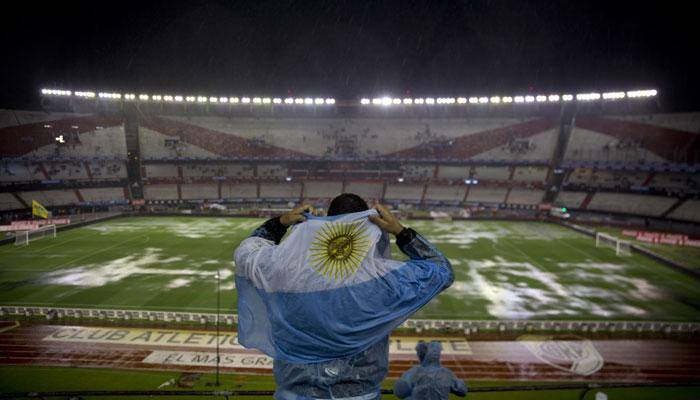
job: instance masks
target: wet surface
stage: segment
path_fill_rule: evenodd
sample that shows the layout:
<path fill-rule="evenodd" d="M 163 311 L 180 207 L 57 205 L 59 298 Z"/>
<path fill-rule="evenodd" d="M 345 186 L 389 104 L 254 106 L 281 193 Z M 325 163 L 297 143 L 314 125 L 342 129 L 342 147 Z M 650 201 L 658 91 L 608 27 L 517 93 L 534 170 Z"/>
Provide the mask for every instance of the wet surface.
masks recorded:
<path fill-rule="evenodd" d="M 455 352 L 447 348 L 442 357 L 443 365 L 453 370 L 458 377 L 468 380 L 572 380 L 636 382 L 700 381 L 700 342 L 690 339 L 589 340 L 583 337 L 568 335 L 523 335 L 515 340 L 489 340 L 469 339 L 456 342 Z M 128 337 L 144 336 L 143 330 L 125 327 L 123 333 L 132 329 L 131 335 L 95 333 L 97 329 L 107 329 L 118 333 L 120 328 L 88 328 L 94 331 L 81 331 L 82 327 L 73 327 L 53 325 L 23 325 L 12 328 L 12 323 L 0 323 L 0 364 L 106 368 L 117 368 L 208 372 L 214 370 L 215 350 L 210 340 L 185 343 L 183 338 L 214 334 L 200 331 L 153 329 L 154 334 L 158 332 L 165 339 L 157 343 L 129 342 Z M 232 372 L 271 373 L 271 362 L 259 353 L 229 343 L 221 346 L 222 370 Z M 390 355 L 390 377 L 395 378 L 418 362 L 415 355 L 400 346 L 393 346 Z M 410 338 L 391 338 L 398 341 Z"/>

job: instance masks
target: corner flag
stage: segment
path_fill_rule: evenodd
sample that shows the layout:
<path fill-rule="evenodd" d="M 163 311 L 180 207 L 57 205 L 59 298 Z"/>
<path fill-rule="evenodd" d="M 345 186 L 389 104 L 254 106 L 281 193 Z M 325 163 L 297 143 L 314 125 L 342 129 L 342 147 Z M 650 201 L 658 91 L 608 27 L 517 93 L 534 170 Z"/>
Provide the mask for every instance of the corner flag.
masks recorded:
<path fill-rule="evenodd" d="M 44 219 L 48 218 L 48 212 L 45 208 L 45 207 L 35 200 L 32 200 L 32 214 Z"/>

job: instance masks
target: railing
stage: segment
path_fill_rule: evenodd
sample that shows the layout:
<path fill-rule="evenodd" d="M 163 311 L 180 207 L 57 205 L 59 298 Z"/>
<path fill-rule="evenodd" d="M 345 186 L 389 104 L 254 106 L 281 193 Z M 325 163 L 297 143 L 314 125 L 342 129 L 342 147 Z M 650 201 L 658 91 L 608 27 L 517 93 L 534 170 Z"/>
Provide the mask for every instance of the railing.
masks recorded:
<path fill-rule="evenodd" d="M 167 391 L 161 390 L 127 390 L 123 391 L 64 391 L 42 392 L 21 392 L 0 394 L 0 399 L 14 399 L 37 398 L 41 399 L 52 398 L 82 399 L 88 397 L 148 397 L 159 396 L 168 397 L 191 396 L 222 397 L 226 399 L 239 397 L 260 396 L 272 396 L 275 392 L 271 390 L 203 390 L 176 391 L 172 390 Z M 591 390 L 638 388 L 681 388 L 685 387 L 700 388 L 700 382 L 652 383 L 612 383 L 581 383 L 511 386 L 474 387 L 469 389 L 469 394 L 480 393 L 509 392 L 552 391 L 571 390 L 580 390 L 579 399 L 584 399 Z M 392 395 L 393 391 L 389 389 L 381 390 L 382 395 Z"/>
<path fill-rule="evenodd" d="M 456 331 L 467 335 L 487 331 L 505 332 L 512 331 L 522 331 L 531 332 L 542 331 L 565 332 L 594 332 L 680 333 L 700 333 L 700 321 L 666 321 L 594 320 L 469 320 L 447 319 L 408 319 L 399 328 L 411 329 L 418 333 L 424 330 L 445 330 Z M 215 309 L 199 312 L 188 312 L 168 310 L 117 309 L 85 308 L 21 305 L 0 305 L 0 317 L 9 316 L 39 317 L 51 321 L 60 320 L 64 318 L 85 319 L 95 319 L 109 321 L 128 321 L 139 320 L 155 322 L 193 323 L 206 324 L 215 323 L 217 315 Z M 218 317 L 221 322 L 231 326 L 239 322 L 236 314 L 221 312 Z"/>

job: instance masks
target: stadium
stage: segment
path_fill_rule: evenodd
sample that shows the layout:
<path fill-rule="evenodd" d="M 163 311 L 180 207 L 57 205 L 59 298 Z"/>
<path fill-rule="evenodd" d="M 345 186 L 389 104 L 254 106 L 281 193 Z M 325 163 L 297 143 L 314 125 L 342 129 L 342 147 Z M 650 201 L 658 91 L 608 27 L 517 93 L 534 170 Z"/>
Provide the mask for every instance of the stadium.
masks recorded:
<path fill-rule="evenodd" d="M 262 92 L 193 91 L 176 87 L 155 91 L 57 85 L 37 88 L 40 108 L 0 110 L 0 375 L 0 398 L 270 398 L 275 388 L 271 357 L 239 344 L 234 249 L 266 220 L 307 203 L 322 214 L 333 197 L 354 192 L 371 204 L 384 204 L 406 225 L 423 235 L 449 258 L 455 277 L 452 285 L 405 321 L 390 337 L 389 375 L 382 385 L 384 398 L 392 398 L 393 383 L 418 362 L 414 350 L 418 341 L 437 340 L 443 344 L 443 364 L 469 385 L 469 397 L 485 399 L 697 398 L 700 394 L 700 289 L 700 112 L 670 112 L 664 105 L 664 91 L 649 86 L 625 87 L 612 91 L 526 90 L 509 93 L 470 92 L 420 96 L 368 92 L 356 97 Z M 400 260 L 408 258 L 392 243 L 392 256 Z"/>

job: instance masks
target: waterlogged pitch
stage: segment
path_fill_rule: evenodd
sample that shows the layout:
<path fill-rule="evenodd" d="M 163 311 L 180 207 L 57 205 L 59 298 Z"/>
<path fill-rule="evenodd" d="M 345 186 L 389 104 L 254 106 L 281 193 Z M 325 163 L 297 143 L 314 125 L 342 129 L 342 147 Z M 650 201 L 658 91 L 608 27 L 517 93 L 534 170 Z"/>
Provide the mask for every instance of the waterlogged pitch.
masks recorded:
<path fill-rule="evenodd" d="M 700 290 L 696 281 L 642 256 L 618 257 L 611 249 L 595 248 L 593 239 L 554 224 L 492 221 L 405 221 L 406 225 L 413 227 L 442 249 L 452 262 L 456 277 L 453 286 L 417 313 L 418 318 L 493 319 L 590 319 L 700 320 Z M 229 310 L 235 310 L 233 249 L 263 220 L 237 218 L 138 217 L 118 219 L 60 233 L 56 239 L 42 239 L 24 247 L 0 246 L 0 305 L 44 305 L 158 310 L 209 311 L 216 307 L 216 270 L 220 271 L 222 306 Z M 397 248 L 393 249 L 394 257 L 403 258 Z"/>

